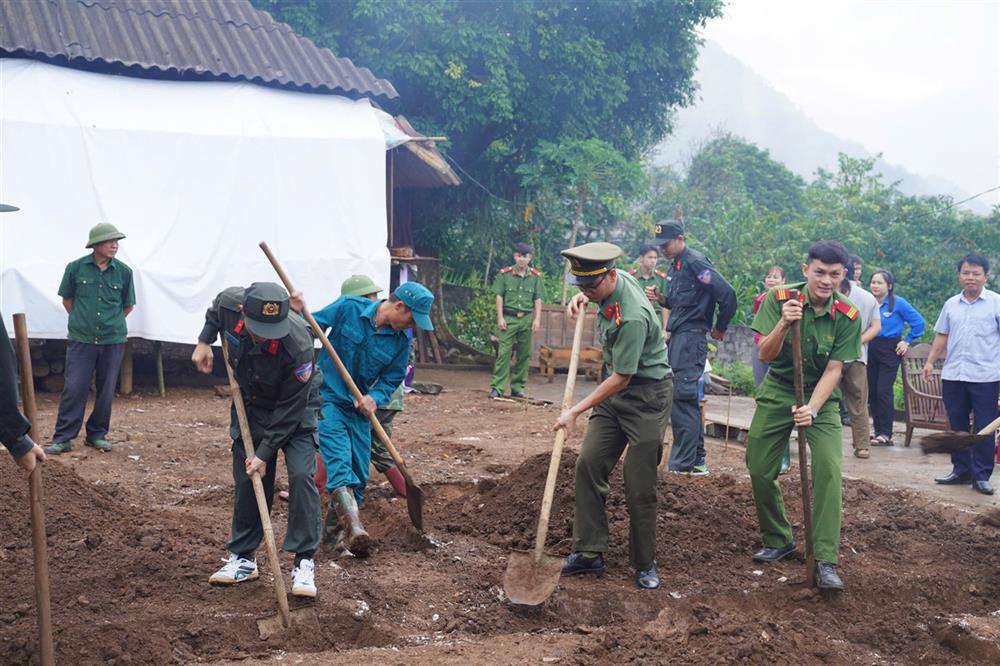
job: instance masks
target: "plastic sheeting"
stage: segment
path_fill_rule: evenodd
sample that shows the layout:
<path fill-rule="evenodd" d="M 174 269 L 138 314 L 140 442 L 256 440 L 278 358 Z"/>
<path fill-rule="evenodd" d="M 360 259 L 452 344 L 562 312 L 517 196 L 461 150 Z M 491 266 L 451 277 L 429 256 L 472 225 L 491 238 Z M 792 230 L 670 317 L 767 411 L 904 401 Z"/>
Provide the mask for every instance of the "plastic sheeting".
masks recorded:
<path fill-rule="evenodd" d="M 0 201 L 21 207 L 20 212 L 0 214 L 0 308 L 9 326 L 12 313 L 25 311 L 31 338 L 65 338 L 68 318 L 57 292 L 66 263 L 84 255 L 89 228 L 100 221 L 110 222 L 126 234 L 117 256 L 135 271 L 137 306 L 128 319 L 129 337 L 194 344 L 203 323 L 205 309 L 221 288 L 278 279 L 257 244 L 265 239 L 311 307 L 319 308 L 339 296 L 339 284 L 352 273 L 364 273 L 387 286 L 390 262 L 386 244 L 385 139 L 370 103 L 336 96 L 280 91 L 249 83 L 160 81 L 90 73 L 23 59 L 0 59 Z"/>

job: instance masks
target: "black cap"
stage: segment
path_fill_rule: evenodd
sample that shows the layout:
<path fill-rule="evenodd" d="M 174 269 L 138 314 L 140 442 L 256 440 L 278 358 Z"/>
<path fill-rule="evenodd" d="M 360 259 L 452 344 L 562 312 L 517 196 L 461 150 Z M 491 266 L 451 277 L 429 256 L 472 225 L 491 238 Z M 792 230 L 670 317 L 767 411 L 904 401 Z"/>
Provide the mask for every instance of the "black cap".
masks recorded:
<path fill-rule="evenodd" d="M 613 267 L 617 258 L 622 254 L 621 248 L 613 244 L 604 242 L 594 242 L 561 251 L 562 256 L 566 257 L 570 263 L 570 270 L 567 278 L 570 283 L 577 285 L 584 285 L 599 279 Z"/>
<path fill-rule="evenodd" d="M 532 247 L 527 243 L 523 242 L 519 242 L 514 245 L 514 252 L 524 255 L 532 253 Z"/>
<path fill-rule="evenodd" d="M 655 238 L 648 243 L 658 247 L 684 234 L 684 228 L 683 223 L 677 220 L 666 221 L 668 222 L 657 223 L 654 228 Z"/>
<path fill-rule="evenodd" d="M 288 319 L 289 306 L 288 295 L 284 288 L 275 283 L 263 282 L 258 282 L 250 285 L 245 292 L 243 304 L 243 313 L 246 324 L 251 333 L 260 337 L 273 340 L 281 339 L 289 334 L 291 325 Z"/>

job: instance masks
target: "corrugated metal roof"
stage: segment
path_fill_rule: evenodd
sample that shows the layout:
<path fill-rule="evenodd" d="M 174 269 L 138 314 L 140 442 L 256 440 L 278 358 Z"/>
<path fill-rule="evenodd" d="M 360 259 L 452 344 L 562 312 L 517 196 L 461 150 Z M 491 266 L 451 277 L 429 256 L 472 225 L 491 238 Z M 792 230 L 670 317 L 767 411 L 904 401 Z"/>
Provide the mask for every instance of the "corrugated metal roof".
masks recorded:
<path fill-rule="evenodd" d="M 78 68 L 156 78 L 240 80 L 310 92 L 394 98 L 399 95 L 390 82 L 375 77 L 369 69 L 355 66 L 349 59 L 336 57 L 329 49 L 321 48 L 244 0 L 0 0 L 0 55 L 34 58 Z"/>

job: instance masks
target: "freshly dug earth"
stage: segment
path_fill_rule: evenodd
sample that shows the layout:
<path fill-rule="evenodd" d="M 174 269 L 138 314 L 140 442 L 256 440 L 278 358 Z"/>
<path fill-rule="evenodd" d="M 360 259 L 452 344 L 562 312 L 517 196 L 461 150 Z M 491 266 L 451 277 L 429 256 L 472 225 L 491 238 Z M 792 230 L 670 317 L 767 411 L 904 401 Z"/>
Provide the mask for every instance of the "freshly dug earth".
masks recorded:
<path fill-rule="evenodd" d="M 979 653 L 946 648 L 939 629 L 942 616 L 983 617 L 1000 607 L 1000 530 L 988 524 L 960 526 L 942 517 L 926 497 L 860 482 L 846 482 L 841 569 L 849 590 L 830 599 L 805 589 L 802 560 L 757 566 L 748 557 L 759 541 L 749 485 L 740 466 L 713 465 L 713 476 L 695 479 L 667 475 L 659 482 L 658 563 L 664 587 L 654 592 L 636 590 L 628 562 L 628 526 L 620 470 L 613 475 L 607 507 L 611 538 L 607 575 L 600 579 L 565 579 L 541 608 L 515 607 L 504 598 L 501 581 L 510 549 L 531 547 L 548 462 L 549 430 L 557 409 L 514 407 L 486 400 L 482 392 L 467 390 L 407 398 L 407 410 L 396 420 L 396 440 L 428 495 L 425 539 L 409 528 L 403 501 L 392 498 L 383 478 L 375 476 L 362 514 L 378 546 L 367 561 L 320 552 L 317 558 L 319 636 L 294 631 L 261 642 L 254 619 L 276 612 L 263 556 L 261 581 L 214 589 L 205 582 L 222 557 L 231 509 L 226 403 L 202 389 L 172 390 L 168 400 L 139 396 L 116 404 L 117 436 L 114 453 L 75 452 L 47 464 L 44 470 L 57 661 L 80 664 L 262 663 L 294 652 L 296 663 L 509 663 L 558 659 L 558 663 L 942 663 L 974 663 Z M 6 457 L 0 460 L 0 664 L 37 663 L 27 488 Z M 550 551 L 564 555 L 571 550 L 574 460 L 582 427 L 575 432 L 561 466 L 548 543 Z M 800 504 L 795 472 L 780 481 L 801 546 Z M 54 417 L 53 400 L 42 395 L 43 433 Z M 287 506 L 276 501 L 274 523 L 282 539 Z M 281 555 L 284 571 L 291 569 L 291 555 Z"/>

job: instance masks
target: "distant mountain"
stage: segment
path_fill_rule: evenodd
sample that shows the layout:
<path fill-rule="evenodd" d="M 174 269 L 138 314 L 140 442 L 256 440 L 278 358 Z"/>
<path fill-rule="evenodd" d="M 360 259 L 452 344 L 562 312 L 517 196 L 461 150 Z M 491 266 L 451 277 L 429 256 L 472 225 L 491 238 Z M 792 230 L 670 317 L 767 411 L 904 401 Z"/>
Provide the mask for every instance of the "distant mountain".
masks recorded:
<path fill-rule="evenodd" d="M 729 131 L 768 150 L 773 157 L 807 180 L 812 180 L 817 169 L 836 170 L 838 152 L 855 157 L 870 157 L 871 153 L 861 144 L 838 136 L 819 127 L 792 101 L 738 59 L 727 53 L 716 43 L 707 40 L 700 53 L 696 78 L 700 86 L 699 101 L 692 107 L 680 110 L 676 115 L 673 134 L 665 139 L 654 151 L 653 163 L 660 165 L 671 165 L 682 172 L 699 146 L 720 131 Z M 889 182 L 900 181 L 900 189 L 911 195 L 949 195 L 958 201 L 971 195 L 943 178 L 917 175 L 898 165 L 879 160 L 876 166 Z M 964 205 L 974 212 L 987 214 L 988 208 L 977 200 Z"/>

